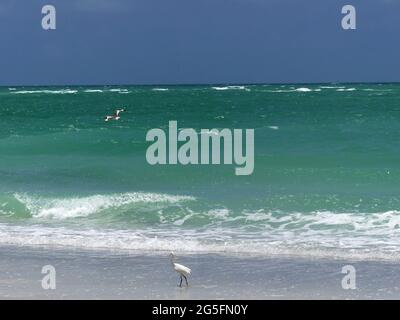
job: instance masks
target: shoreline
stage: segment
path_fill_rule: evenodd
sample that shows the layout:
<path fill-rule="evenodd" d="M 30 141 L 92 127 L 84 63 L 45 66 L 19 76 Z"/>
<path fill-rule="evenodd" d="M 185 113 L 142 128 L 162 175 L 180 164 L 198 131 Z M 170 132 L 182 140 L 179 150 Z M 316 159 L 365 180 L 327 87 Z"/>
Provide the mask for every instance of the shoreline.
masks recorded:
<path fill-rule="evenodd" d="M 189 280 L 189 287 L 178 288 L 179 276 L 171 267 L 168 254 L 141 252 L 121 253 L 91 250 L 35 248 L 31 247 L 0 246 L 0 299 L 136 299 L 140 300 L 155 299 L 165 300 L 174 299 L 211 299 L 254 300 L 295 299 L 400 299 L 400 278 L 398 274 L 398 263 L 385 261 L 369 261 L 333 260 L 322 258 L 268 257 L 258 257 L 243 255 L 199 254 L 178 254 L 178 262 L 192 268 L 192 274 Z M 53 265 L 56 271 L 56 290 L 44 290 L 41 285 L 42 278 L 46 275 L 41 273 L 44 265 Z M 351 264 L 356 270 L 356 290 L 344 290 L 341 285 L 343 277 L 342 267 Z"/>

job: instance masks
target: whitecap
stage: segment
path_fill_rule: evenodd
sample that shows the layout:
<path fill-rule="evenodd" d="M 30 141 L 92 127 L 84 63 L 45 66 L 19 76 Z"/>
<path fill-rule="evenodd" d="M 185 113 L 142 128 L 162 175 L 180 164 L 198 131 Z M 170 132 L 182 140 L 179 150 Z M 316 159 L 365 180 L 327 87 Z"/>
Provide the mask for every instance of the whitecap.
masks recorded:
<path fill-rule="evenodd" d="M 245 87 L 246 86 L 225 86 L 221 87 L 212 87 L 212 89 L 221 91 L 228 90 L 243 90 L 250 91 L 250 89 Z"/>
<path fill-rule="evenodd" d="M 109 92 L 118 92 L 116 93 L 128 92 L 128 89 L 115 88 L 113 89 L 109 89 Z"/>
<path fill-rule="evenodd" d="M 299 88 L 295 89 L 295 91 L 300 92 L 312 92 L 312 90 L 308 88 L 302 87 L 303 88 Z"/>
<path fill-rule="evenodd" d="M 166 202 L 171 203 L 176 203 L 182 201 L 192 201 L 196 199 L 189 196 L 185 196 L 162 194 L 137 192 L 128 193 L 107 195 L 95 195 L 87 197 L 65 198 L 49 198 L 35 197 L 24 194 L 15 194 L 14 197 L 20 202 L 25 205 L 34 218 L 44 218 L 63 219 L 88 216 L 110 208 L 117 208 L 126 205 L 139 202 L 148 203 Z"/>
<path fill-rule="evenodd" d="M 63 89 L 59 90 L 28 90 L 14 91 L 11 93 L 16 94 L 38 94 L 42 93 L 47 94 L 75 94 L 79 91 L 76 90 L 66 89 Z"/>
<path fill-rule="evenodd" d="M 89 93 L 102 93 L 103 91 L 104 90 L 96 89 L 86 89 L 88 90 L 84 90 L 84 92 Z"/>

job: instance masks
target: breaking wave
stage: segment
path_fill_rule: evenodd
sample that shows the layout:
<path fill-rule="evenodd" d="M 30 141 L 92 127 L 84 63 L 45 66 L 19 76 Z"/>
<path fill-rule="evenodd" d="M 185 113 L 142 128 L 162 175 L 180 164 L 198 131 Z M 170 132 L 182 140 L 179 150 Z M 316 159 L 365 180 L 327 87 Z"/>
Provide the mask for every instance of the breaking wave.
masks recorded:
<path fill-rule="evenodd" d="M 212 89 L 220 91 L 231 90 L 243 90 L 250 91 L 250 89 L 245 86 L 225 86 L 219 87 L 219 86 L 217 87 L 212 87 Z"/>
<path fill-rule="evenodd" d="M 62 89 L 60 90 L 27 90 L 11 91 L 12 94 L 53 94 L 75 94 L 79 91 L 75 90 L 67 89 Z"/>
<path fill-rule="evenodd" d="M 190 196 L 137 192 L 72 198 L 45 198 L 24 194 L 16 194 L 12 196 L 28 213 L 26 224 L 16 225 L 8 221 L 0 223 L 0 244 L 26 245 L 37 246 L 73 247 L 85 249 L 164 251 L 170 250 L 200 253 L 216 252 L 221 253 L 268 255 L 287 255 L 333 257 L 345 257 L 357 259 L 381 259 L 396 260 L 400 258 L 400 211 L 395 210 L 375 213 L 321 211 L 307 212 L 290 212 L 258 210 L 247 210 L 235 211 L 226 207 L 200 208 L 196 198 Z M 10 206 L 11 198 L 0 200 L 0 215 L 4 216 L 17 207 L 16 203 Z M 128 215 L 124 224 L 113 224 L 113 213 L 126 212 L 132 210 L 137 213 Z M 96 223 L 79 223 L 79 218 L 92 217 Z M 60 224 L 55 221 L 77 221 L 77 224 Z M 133 221 L 133 225 L 129 223 L 129 219 Z"/>
<path fill-rule="evenodd" d="M 52 199 L 52 198 L 33 197 L 25 194 L 15 194 L 13 197 L 26 207 L 32 217 L 37 218 L 68 219 L 68 218 L 85 217 L 112 208 L 117 209 L 131 204 L 140 203 L 177 203 L 183 201 L 191 201 L 196 199 L 188 196 L 179 196 L 153 193 L 131 192 L 133 193 L 128 193 L 108 195 L 95 195 L 87 197 L 67 198 L 63 199 L 59 198 Z"/>

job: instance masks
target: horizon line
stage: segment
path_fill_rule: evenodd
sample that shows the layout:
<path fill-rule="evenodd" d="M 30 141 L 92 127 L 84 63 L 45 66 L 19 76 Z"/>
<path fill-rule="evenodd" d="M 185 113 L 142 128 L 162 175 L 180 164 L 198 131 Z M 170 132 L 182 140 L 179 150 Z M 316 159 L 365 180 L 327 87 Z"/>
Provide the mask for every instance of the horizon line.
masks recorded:
<path fill-rule="evenodd" d="M 1 88 L 8 87 L 72 87 L 84 87 L 117 86 L 170 86 L 168 87 L 177 86 L 229 86 L 236 85 L 234 86 L 242 85 L 240 86 L 263 85 L 321 85 L 328 84 L 332 85 L 335 84 L 339 85 L 354 84 L 400 84 L 400 81 L 383 81 L 379 82 L 371 81 L 351 81 L 347 82 L 246 82 L 227 82 L 205 83 L 162 83 L 147 83 L 139 84 L 119 83 L 107 84 L 18 84 L 0 85 Z"/>

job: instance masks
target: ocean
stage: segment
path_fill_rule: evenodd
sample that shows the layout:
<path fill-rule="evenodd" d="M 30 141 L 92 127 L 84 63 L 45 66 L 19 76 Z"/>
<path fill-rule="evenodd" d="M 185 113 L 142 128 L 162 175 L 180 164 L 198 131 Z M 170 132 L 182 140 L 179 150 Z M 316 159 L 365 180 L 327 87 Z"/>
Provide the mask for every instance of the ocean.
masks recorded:
<path fill-rule="evenodd" d="M 0 245 L 6 245 L 163 253 L 167 252 L 242 254 L 266 256 L 287 256 L 398 260 L 400 256 L 400 84 L 330 84 L 296 85 L 278 85 L 134 86 L 0 87 Z M 146 141 L 146 133 L 153 128 L 167 129 L 170 120 L 176 120 L 180 128 L 193 128 L 198 132 L 203 128 L 254 129 L 255 139 L 254 173 L 247 176 L 235 176 L 234 165 L 149 165 L 146 160 L 146 151 L 151 143 Z M 123 106 L 127 109 L 119 121 L 104 122 L 104 116 Z"/>

